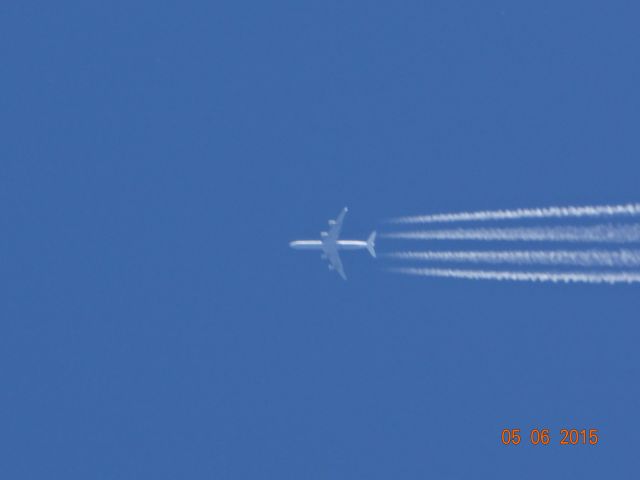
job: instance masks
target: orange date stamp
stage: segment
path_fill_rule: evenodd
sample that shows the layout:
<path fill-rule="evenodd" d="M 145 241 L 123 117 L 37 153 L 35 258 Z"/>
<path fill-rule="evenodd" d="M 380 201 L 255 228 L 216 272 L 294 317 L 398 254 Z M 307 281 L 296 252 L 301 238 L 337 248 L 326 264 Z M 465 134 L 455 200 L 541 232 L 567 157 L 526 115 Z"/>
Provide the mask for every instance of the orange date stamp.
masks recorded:
<path fill-rule="evenodd" d="M 562 428 L 559 432 L 557 439 L 559 439 L 558 445 L 597 445 L 600 440 L 597 429 L 566 429 Z M 532 429 L 528 432 L 529 442 L 533 445 L 549 445 L 552 441 L 550 429 L 545 428 L 541 429 Z M 520 428 L 510 429 L 504 428 L 501 433 L 501 443 L 504 445 L 519 445 L 522 441 L 522 437 L 527 434 L 522 432 Z"/>

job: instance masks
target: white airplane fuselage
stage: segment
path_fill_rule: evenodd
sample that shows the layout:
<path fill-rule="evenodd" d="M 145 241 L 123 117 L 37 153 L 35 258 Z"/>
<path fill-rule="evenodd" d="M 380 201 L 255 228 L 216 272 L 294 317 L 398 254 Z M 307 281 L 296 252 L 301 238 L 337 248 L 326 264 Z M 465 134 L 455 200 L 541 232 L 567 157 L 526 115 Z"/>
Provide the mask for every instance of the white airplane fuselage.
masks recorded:
<path fill-rule="evenodd" d="M 323 250 L 323 242 L 320 240 L 299 240 L 290 242 L 291 248 L 301 250 Z M 367 249 L 367 242 L 359 240 L 337 240 L 335 243 L 337 250 L 354 250 Z"/>

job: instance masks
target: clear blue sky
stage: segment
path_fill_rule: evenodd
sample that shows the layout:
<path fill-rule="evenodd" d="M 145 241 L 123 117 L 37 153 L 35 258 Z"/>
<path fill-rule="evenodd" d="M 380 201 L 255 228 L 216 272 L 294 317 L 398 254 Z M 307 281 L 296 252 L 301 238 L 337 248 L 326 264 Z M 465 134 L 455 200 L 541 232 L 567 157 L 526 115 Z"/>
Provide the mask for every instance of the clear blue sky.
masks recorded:
<path fill-rule="evenodd" d="M 317 235 L 345 204 L 351 208 L 343 234 L 361 239 L 387 216 L 462 210 L 574 204 L 618 203 L 639 200 L 640 6 L 633 2 L 452 2 L 264 2 L 64 1 L 56 2 L 8 2 L 0 8 L 0 128 L 0 466 L 3 478 L 214 479 L 636 478 L 639 467 L 639 287 L 514 284 L 390 276 L 363 252 L 342 256 L 350 280 L 344 283 L 313 254 L 289 250 L 289 240 Z M 502 428 L 550 427 L 554 445 L 505 447 L 499 441 Z M 599 428 L 602 442 L 596 447 L 559 447 L 558 430 L 562 428 Z"/>

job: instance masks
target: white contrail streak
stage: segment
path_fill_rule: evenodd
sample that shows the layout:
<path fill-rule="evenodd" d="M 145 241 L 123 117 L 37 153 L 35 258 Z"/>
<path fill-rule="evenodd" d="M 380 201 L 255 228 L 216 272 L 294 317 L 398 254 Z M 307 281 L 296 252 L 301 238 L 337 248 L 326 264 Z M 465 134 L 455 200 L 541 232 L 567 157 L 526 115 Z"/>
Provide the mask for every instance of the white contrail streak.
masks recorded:
<path fill-rule="evenodd" d="M 476 280 L 519 281 L 565 283 L 615 284 L 620 283 L 640 283 L 640 273 L 620 272 L 616 273 L 600 272 L 532 272 L 506 271 L 476 270 L 440 269 L 422 268 L 393 268 L 388 271 L 402 274 L 432 277 L 454 278 Z"/>
<path fill-rule="evenodd" d="M 387 238 L 425 240 L 468 240 L 491 241 L 543 241 L 613 243 L 631 243 L 640 241 L 640 224 L 632 224 L 630 225 L 604 225 L 588 226 L 528 227 L 459 229 L 433 230 L 388 233 L 380 235 Z"/>
<path fill-rule="evenodd" d="M 634 216 L 640 216 L 640 203 L 622 205 L 553 207 L 525 209 L 502 210 L 467 212 L 398 217 L 390 220 L 391 223 L 425 223 L 471 221 L 506 220 L 534 218 L 556 218 L 589 217 Z"/>
<path fill-rule="evenodd" d="M 444 262 L 457 262 L 529 265 L 533 264 L 550 265 L 592 266 L 603 267 L 640 267 L 640 250 L 619 250 L 615 251 L 603 250 L 561 250 L 539 251 L 529 250 L 527 251 L 415 251 L 391 253 L 384 255 L 389 258 L 404 260 L 414 260 Z"/>

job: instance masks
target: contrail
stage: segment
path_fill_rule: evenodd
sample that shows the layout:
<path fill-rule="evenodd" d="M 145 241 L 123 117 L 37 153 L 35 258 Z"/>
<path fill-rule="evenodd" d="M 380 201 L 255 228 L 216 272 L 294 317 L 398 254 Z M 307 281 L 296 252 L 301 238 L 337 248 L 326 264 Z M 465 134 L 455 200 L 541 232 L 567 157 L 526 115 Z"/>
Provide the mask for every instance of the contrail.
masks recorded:
<path fill-rule="evenodd" d="M 573 207 L 555 207 L 523 209 L 465 212 L 456 213 L 398 217 L 388 221 L 391 223 L 424 223 L 472 221 L 505 220 L 535 218 L 556 218 L 589 217 L 634 216 L 640 215 L 640 203 L 621 205 L 589 206 Z"/>
<path fill-rule="evenodd" d="M 445 262 L 457 262 L 532 265 L 530 264 L 611 267 L 640 267 L 640 250 L 620 250 L 616 251 L 600 250 L 561 250 L 539 251 L 526 250 L 524 251 L 421 251 L 395 252 L 384 255 L 389 258 L 404 260 L 415 260 Z"/>
<path fill-rule="evenodd" d="M 524 227 L 433 230 L 388 233 L 380 235 L 387 238 L 402 239 L 429 240 L 469 240 L 492 241 L 543 241 L 613 243 L 631 243 L 640 241 L 640 224 L 622 225 L 607 225 L 586 226 Z"/>
<path fill-rule="evenodd" d="M 617 273 L 599 272 L 529 272 L 507 271 L 474 270 L 441 269 L 421 268 L 393 268 L 388 271 L 403 274 L 432 277 L 455 278 L 475 280 L 519 281 L 565 283 L 586 283 L 595 284 L 640 283 L 640 273 L 621 272 Z"/>

